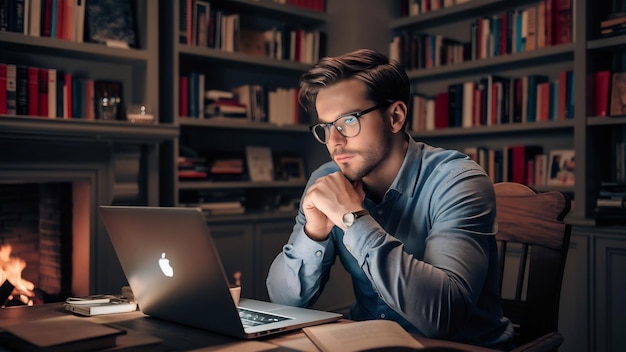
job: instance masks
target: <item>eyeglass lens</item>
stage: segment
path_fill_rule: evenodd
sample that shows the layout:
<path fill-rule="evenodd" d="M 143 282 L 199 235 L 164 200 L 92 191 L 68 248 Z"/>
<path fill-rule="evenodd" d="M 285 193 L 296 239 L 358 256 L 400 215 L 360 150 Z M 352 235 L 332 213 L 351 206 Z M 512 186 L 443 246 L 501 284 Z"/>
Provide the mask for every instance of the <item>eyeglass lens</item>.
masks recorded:
<path fill-rule="evenodd" d="M 360 125 L 359 120 L 356 116 L 352 115 L 346 115 L 331 123 L 315 125 L 313 131 L 318 140 L 323 143 L 327 143 L 330 136 L 331 129 L 333 125 L 339 133 L 340 133 L 345 137 L 351 137 L 355 136 L 359 133 L 360 129 Z"/>

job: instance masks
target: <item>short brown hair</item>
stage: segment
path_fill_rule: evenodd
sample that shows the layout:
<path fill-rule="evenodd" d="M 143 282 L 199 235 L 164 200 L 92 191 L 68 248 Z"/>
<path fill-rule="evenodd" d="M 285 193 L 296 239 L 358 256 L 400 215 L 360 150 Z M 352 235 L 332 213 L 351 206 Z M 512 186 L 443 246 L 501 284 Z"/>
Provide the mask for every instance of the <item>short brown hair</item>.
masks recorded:
<path fill-rule="evenodd" d="M 385 55 L 369 49 L 362 49 L 334 57 L 325 57 L 319 60 L 310 70 L 303 74 L 300 80 L 299 103 L 308 111 L 315 111 L 315 102 L 319 90 L 325 87 L 344 80 L 353 78 L 364 82 L 367 87 L 368 98 L 376 103 L 402 101 L 409 107 L 410 91 L 410 83 L 405 70 L 396 60 L 391 60 Z"/>

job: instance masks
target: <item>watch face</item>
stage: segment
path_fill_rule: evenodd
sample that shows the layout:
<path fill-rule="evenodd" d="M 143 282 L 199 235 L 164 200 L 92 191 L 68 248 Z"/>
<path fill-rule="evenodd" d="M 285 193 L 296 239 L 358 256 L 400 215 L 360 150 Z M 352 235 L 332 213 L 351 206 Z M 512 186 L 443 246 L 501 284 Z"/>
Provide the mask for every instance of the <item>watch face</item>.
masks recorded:
<path fill-rule="evenodd" d="M 350 227 L 354 222 L 355 220 L 355 216 L 353 213 L 349 212 L 343 215 L 343 223 L 346 227 Z"/>

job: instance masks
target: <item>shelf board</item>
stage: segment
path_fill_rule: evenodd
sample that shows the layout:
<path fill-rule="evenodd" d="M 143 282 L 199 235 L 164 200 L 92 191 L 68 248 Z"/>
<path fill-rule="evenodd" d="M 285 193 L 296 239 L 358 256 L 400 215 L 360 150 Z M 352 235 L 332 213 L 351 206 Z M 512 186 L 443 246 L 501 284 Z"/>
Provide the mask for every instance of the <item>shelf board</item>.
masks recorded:
<path fill-rule="evenodd" d="M 626 124 L 626 117 L 624 116 L 621 116 L 617 117 L 588 117 L 587 120 L 587 125 L 597 126 L 618 125 L 622 125 Z"/>
<path fill-rule="evenodd" d="M 390 21 L 389 29 L 400 29 L 408 27 L 417 28 L 456 22 L 472 19 L 490 13 L 497 11 L 520 6 L 530 3 L 536 2 L 536 0 L 473 0 L 465 3 L 443 8 L 414 16 L 409 16 L 395 19 Z"/>
<path fill-rule="evenodd" d="M 273 0 L 211 0 L 212 5 L 217 7 L 236 10 L 239 13 L 249 13 L 258 17 L 273 18 L 284 22 L 295 23 L 299 25 L 308 25 L 328 22 L 328 17 L 326 13 L 287 4 L 281 4 Z"/>
<path fill-rule="evenodd" d="M 0 41 L 4 51 L 16 51 L 41 55 L 67 56 L 76 59 L 82 59 L 95 61 L 132 62 L 144 62 L 149 60 L 149 53 L 145 50 L 130 48 L 124 48 L 108 47 L 104 45 L 95 43 L 82 43 L 46 37 L 41 37 L 29 36 L 18 33 L 8 32 L 0 32 Z"/>
<path fill-rule="evenodd" d="M 308 126 L 304 125 L 277 125 L 268 123 L 256 122 L 251 122 L 245 119 L 231 118 L 214 118 L 206 119 L 184 118 L 179 118 L 179 125 L 184 126 L 214 128 L 241 129 L 253 130 L 295 132 L 309 132 Z"/>
<path fill-rule="evenodd" d="M 263 182 L 241 181 L 220 182 L 214 181 L 199 180 L 197 181 L 179 181 L 178 186 L 179 190 L 200 190 L 242 189 L 265 188 L 296 188 L 300 187 L 304 188 L 306 181 L 271 181 Z"/>
<path fill-rule="evenodd" d="M 507 66 L 517 68 L 526 64 L 526 62 L 536 64 L 537 60 L 553 62 L 562 61 L 568 61 L 573 59 L 574 48 L 574 44 L 564 44 L 562 45 L 552 46 L 541 49 L 506 55 L 491 58 L 465 62 L 457 64 L 443 66 L 426 69 L 411 70 L 407 72 L 409 79 L 413 80 L 418 79 L 437 79 L 445 77 L 474 72 L 489 72 L 496 68 L 506 68 Z"/>
<path fill-rule="evenodd" d="M 566 119 L 568 120 L 542 121 L 530 123 L 518 123 L 504 124 L 489 126 L 479 126 L 468 128 L 457 127 L 453 128 L 440 129 L 431 131 L 417 132 L 410 132 L 413 137 L 420 138 L 447 137 L 454 137 L 476 135 L 484 135 L 510 133 L 511 134 L 524 133 L 541 130 L 573 129 L 574 125 L 574 119 Z"/>
<path fill-rule="evenodd" d="M 176 50 L 182 55 L 192 56 L 206 59 L 223 61 L 229 64 L 233 64 L 254 65 L 267 68 L 272 68 L 299 72 L 303 72 L 310 68 L 311 64 L 298 62 L 287 60 L 280 60 L 267 57 L 258 56 L 237 52 L 228 52 L 218 49 L 182 44 L 176 44 Z"/>
<path fill-rule="evenodd" d="M 98 120 L 92 121 L 80 119 L 54 119 L 38 117 L 4 115 L 0 115 L 0 136 L 12 138 L 41 138 L 70 140 L 144 142 L 160 142 L 177 138 L 180 130 L 175 126 L 170 124 L 156 124 L 152 125 L 134 124 L 124 121 L 112 121 Z"/>
<path fill-rule="evenodd" d="M 626 42 L 626 35 L 617 35 L 615 36 L 592 40 L 587 42 L 587 49 L 611 49 L 621 47 L 623 47 Z"/>

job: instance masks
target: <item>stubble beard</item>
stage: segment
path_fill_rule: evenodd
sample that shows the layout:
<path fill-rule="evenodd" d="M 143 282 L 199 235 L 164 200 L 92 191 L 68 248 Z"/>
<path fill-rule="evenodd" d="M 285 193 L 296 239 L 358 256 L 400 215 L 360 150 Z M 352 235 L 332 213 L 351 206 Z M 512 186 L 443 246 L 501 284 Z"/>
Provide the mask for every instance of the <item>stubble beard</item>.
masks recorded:
<path fill-rule="evenodd" d="M 354 166 L 347 163 L 339 164 L 338 165 L 345 177 L 351 182 L 359 181 L 366 176 L 379 167 L 383 162 L 391 153 L 391 138 L 389 134 L 383 134 L 380 147 L 376 149 L 372 149 L 365 151 L 361 151 L 345 149 L 338 149 L 333 152 L 333 155 L 346 153 L 361 156 L 363 163 L 361 166 Z"/>

